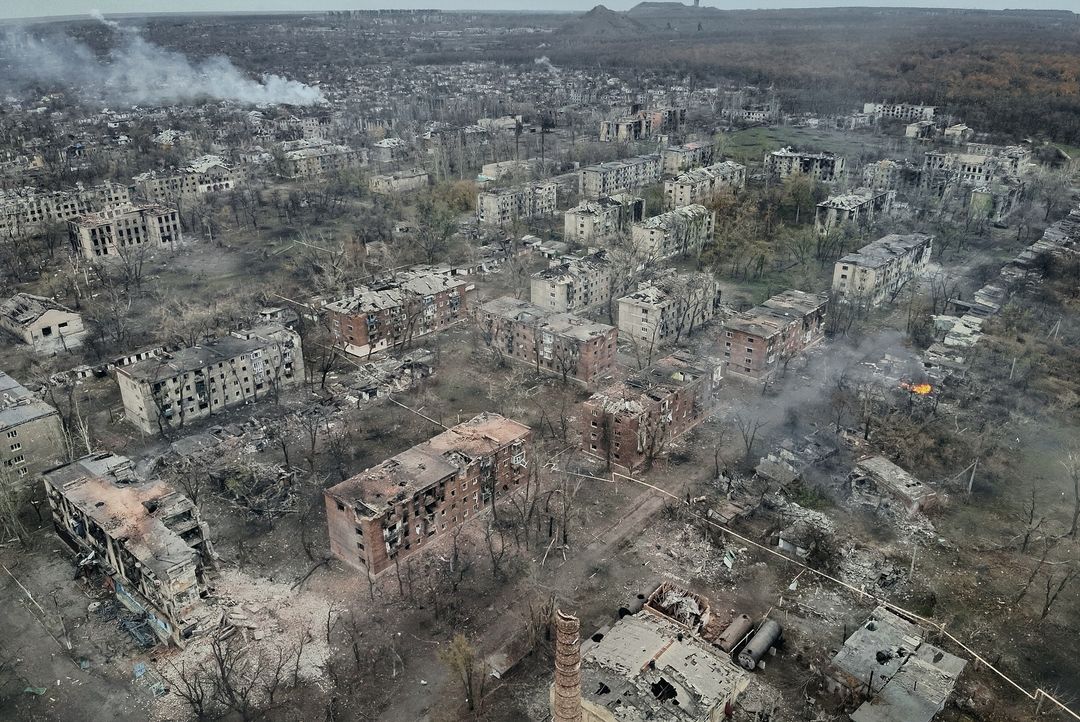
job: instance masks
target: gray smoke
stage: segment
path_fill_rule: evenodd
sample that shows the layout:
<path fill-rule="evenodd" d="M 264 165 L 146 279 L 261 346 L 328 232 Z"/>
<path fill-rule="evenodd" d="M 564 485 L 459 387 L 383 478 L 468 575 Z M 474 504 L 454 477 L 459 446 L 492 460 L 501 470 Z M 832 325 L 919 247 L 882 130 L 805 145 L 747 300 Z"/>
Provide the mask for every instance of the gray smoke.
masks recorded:
<path fill-rule="evenodd" d="M 547 68 L 551 74 L 558 75 L 559 71 L 557 67 L 552 64 L 550 60 L 547 56 L 542 56 L 542 57 L 534 59 L 534 64 L 543 66 Z"/>
<path fill-rule="evenodd" d="M 202 100 L 228 100 L 248 104 L 278 104 L 311 105 L 326 101 L 318 88 L 272 74 L 262 75 L 261 82 L 246 75 L 223 56 L 216 56 L 194 63 L 182 54 L 152 44 L 131 28 L 124 28 L 94 12 L 93 17 L 118 32 L 116 46 L 103 58 L 98 58 L 90 48 L 67 37 L 36 37 L 18 29 L 9 29 L 0 40 L 0 52 L 8 60 L 7 83 L 16 87 L 31 84 L 60 84 L 71 88 L 85 100 L 125 105 L 161 105 Z"/>

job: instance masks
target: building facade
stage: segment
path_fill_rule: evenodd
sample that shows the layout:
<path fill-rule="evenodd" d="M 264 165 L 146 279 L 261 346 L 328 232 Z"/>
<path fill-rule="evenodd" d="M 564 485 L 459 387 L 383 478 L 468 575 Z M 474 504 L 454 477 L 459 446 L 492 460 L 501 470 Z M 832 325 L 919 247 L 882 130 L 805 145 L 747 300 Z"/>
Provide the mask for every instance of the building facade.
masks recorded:
<path fill-rule="evenodd" d="M 456 276 L 429 272 L 405 272 L 390 280 L 356 288 L 351 296 L 327 304 L 324 308 L 330 320 L 331 334 L 335 343 L 352 355 L 364 357 L 398 345 L 403 345 L 418 337 L 445 329 L 466 318 L 468 295 L 474 288 L 472 284 Z"/>
<path fill-rule="evenodd" d="M 130 190 L 125 186 L 108 182 L 101 185 L 88 188 L 79 185 L 74 190 L 47 192 L 32 188 L 23 188 L 0 191 L 0 238 L 19 238 L 42 232 L 51 225 L 64 224 L 78 216 L 130 204 Z"/>
<path fill-rule="evenodd" d="M 832 290 L 834 297 L 845 302 L 857 303 L 867 308 L 877 307 L 891 298 L 911 280 L 925 271 L 930 261 L 934 239 L 932 235 L 922 234 L 889 234 L 841 258 L 835 263 Z"/>
<path fill-rule="evenodd" d="M 117 599 L 132 612 L 149 621 L 149 627 L 161 642 L 184 646 L 186 640 L 200 630 L 209 614 L 202 596 L 208 593 L 204 572 L 216 560 L 206 524 L 201 521 L 197 508 L 188 497 L 161 481 L 138 482 L 128 459 L 106 453 L 88 456 L 45 473 L 43 479 L 55 529 L 60 537 L 81 555 L 93 553 L 93 563 L 106 574 Z"/>
<path fill-rule="evenodd" d="M 845 172 L 845 159 L 832 153 L 826 152 L 814 153 L 795 151 L 789 148 L 785 148 L 765 155 L 764 165 L 766 173 L 776 178 L 783 179 L 794 174 L 802 174 L 822 182 L 831 182 L 842 177 Z"/>
<path fill-rule="evenodd" d="M 154 204 L 138 204 L 80 216 L 68 222 L 69 236 L 75 250 L 85 258 L 92 259 L 108 256 L 116 256 L 140 249 L 170 249 L 178 247 L 183 241 L 177 210 Z"/>
<path fill-rule="evenodd" d="M 644 218 L 645 208 L 645 200 L 624 194 L 611 197 L 604 196 L 596 200 L 585 200 L 564 213 L 564 241 L 586 244 L 611 240 L 620 236 L 628 231 L 632 223 L 640 221 Z"/>
<path fill-rule="evenodd" d="M 582 311 L 609 301 L 613 291 L 612 266 L 605 251 L 601 250 L 584 257 L 568 260 L 536 273 L 530 279 L 530 295 L 532 303 L 549 311 L 562 312 Z"/>
<path fill-rule="evenodd" d="M 358 570 L 374 576 L 416 554 L 461 525 L 483 514 L 503 493 L 511 493 L 528 477 L 528 442 L 532 439 L 529 427 L 493 413 L 485 413 L 449 429 L 341 483 L 324 491 L 331 554 Z"/>
<path fill-rule="evenodd" d="M 704 206 L 697 204 L 693 204 L 674 209 L 634 224 L 631 228 L 631 242 L 646 257 L 652 259 L 666 259 L 677 255 L 690 256 L 698 255 L 707 241 L 712 238 L 714 227 L 714 213 Z"/>
<path fill-rule="evenodd" d="M 746 166 L 730 161 L 726 161 L 716 164 L 682 173 L 675 178 L 665 180 L 664 186 L 665 202 L 670 209 L 695 204 L 703 204 L 709 201 L 718 193 L 726 189 L 744 189 L 746 181 Z"/>
<path fill-rule="evenodd" d="M 127 420 L 147 434 L 156 434 L 167 428 L 179 428 L 230 408 L 279 393 L 281 389 L 302 383 L 304 374 L 300 337 L 296 332 L 281 326 L 269 325 L 204 342 L 198 346 L 184 348 L 115 369 Z"/>
<path fill-rule="evenodd" d="M 322 177 L 334 174 L 362 164 L 365 159 L 360 152 L 342 145 L 334 144 L 324 140 L 306 140 L 286 141 L 282 143 L 284 165 L 283 170 L 286 177 L 297 179 Z"/>
<path fill-rule="evenodd" d="M 579 192 L 583 198 L 592 199 L 635 191 L 660 181 L 662 177 L 661 155 L 653 154 L 598 164 L 581 169 L 578 174 L 579 180 Z"/>
<path fill-rule="evenodd" d="M 933 120 L 936 113 L 936 106 L 899 103 L 865 103 L 863 112 L 878 118 L 890 118 L 904 121 Z"/>
<path fill-rule="evenodd" d="M 554 215 L 557 204 L 557 184 L 553 182 L 543 182 L 481 192 L 477 195 L 477 220 L 480 225 L 487 226 L 508 227 L 518 220 Z"/>
<path fill-rule="evenodd" d="M 670 342 L 677 342 L 707 324 L 713 317 L 720 298 L 720 287 L 711 273 L 699 273 L 677 274 L 671 273 L 652 281 L 643 282 L 636 291 L 618 300 L 618 327 L 621 334 L 651 346 Z"/>
<path fill-rule="evenodd" d="M 755 379 L 763 379 L 806 349 L 824 338 L 826 316 L 829 301 L 827 293 L 813 294 L 797 290 L 788 290 L 769 299 L 759 306 L 731 317 L 725 322 L 722 330 L 725 368 L 727 372 Z"/>
<path fill-rule="evenodd" d="M 662 172 L 666 175 L 677 175 L 698 167 L 711 164 L 714 153 L 713 144 L 705 142 L 692 142 L 677 146 L 672 146 L 664 149 L 661 154 L 662 160 Z"/>
<path fill-rule="evenodd" d="M 136 193 L 144 200 L 154 203 L 175 205 L 181 203 L 190 203 L 209 193 L 227 191 L 236 187 L 242 178 L 241 174 L 234 171 L 218 156 L 207 155 L 196 159 L 181 168 L 161 172 L 151 171 L 136 176 L 133 180 Z"/>
<path fill-rule="evenodd" d="M 593 395 L 582 407 L 582 447 L 587 453 L 605 460 L 608 465 L 634 470 L 642 468 L 661 457 L 676 438 L 698 424 L 712 411 L 712 392 L 719 381 L 719 367 L 677 353 Z"/>
<path fill-rule="evenodd" d="M 569 313 L 553 312 L 519 299 L 504 297 L 484 303 L 478 310 L 478 320 L 482 336 L 487 346 L 503 356 L 535 368 L 538 373 L 546 373 L 577 381 L 589 386 L 612 374 L 614 370 L 618 329 L 612 326 L 587 320 Z"/>
<path fill-rule="evenodd" d="M 29 480 L 42 471 L 62 463 L 67 457 L 68 444 L 60 417 L 56 410 L 5 373 L 0 371 L 0 475 L 17 480 Z"/>
<path fill-rule="evenodd" d="M 429 174 L 425 171 L 417 169 L 390 174 L 372 175 L 369 180 L 369 189 L 374 193 L 382 195 L 410 192 L 429 187 Z"/>

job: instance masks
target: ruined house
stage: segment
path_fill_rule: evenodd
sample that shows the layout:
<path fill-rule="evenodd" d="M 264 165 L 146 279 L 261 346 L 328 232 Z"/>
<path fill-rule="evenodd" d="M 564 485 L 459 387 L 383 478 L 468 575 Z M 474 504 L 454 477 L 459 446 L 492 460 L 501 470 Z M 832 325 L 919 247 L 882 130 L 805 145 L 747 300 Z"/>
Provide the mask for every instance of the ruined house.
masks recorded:
<path fill-rule="evenodd" d="M 67 458 L 67 440 L 60 417 L 56 410 L 5 373 L 0 371 L 0 478 L 13 477 L 19 479 L 28 479 L 45 469 L 55 466 Z"/>
<path fill-rule="evenodd" d="M 730 161 L 725 161 L 719 163 L 682 172 L 676 177 L 665 180 L 664 187 L 665 204 L 671 208 L 707 203 L 718 193 L 726 189 L 741 189 L 745 187 L 746 179 L 746 166 Z"/>
<path fill-rule="evenodd" d="M 115 370 L 127 419 L 145 433 L 154 434 L 166 428 L 177 428 L 230 408 L 278 393 L 283 388 L 299 384 L 303 378 L 303 361 L 299 334 L 285 327 L 270 325 L 248 330 L 243 330 L 190 347 L 164 353 Z"/>
<path fill-rule="evenodd" d="M 18 293 L 0 304 L 0 327 L 40 353 L 54 353 L 80 347 L 87 334 L 81 315 L 51 299 L 24 293 Z"/>
<path fill-rule="evenodd" d="M 466 318 L 468 295 L 475 286 L 455 275 L 418 270 L 398 274 L 392 278 L 354 288 L 350 296 L 327 304 L 324 308 L 330 322 L 332 335 L 336 344 L 352 355 L 366 357 L 395 346 L 402 346 L 419 337 L 442 330 Z"/>
<path fill-rule="evenodd" d="M 365 573 L 378 574 L 441 538 L 445 533 L 482 514 L 500 494 L 511 491 L 527 478 L 527 449 L 531 434 L 529 427 L 494 413 L 484 413 L 453 427 L 324 491 L 331 552 L 342 561 Z"/>
<path fill-rule="evenodd" d="M 129 459 L 103 452 L 51 470 L 42 475 L 57 534 L 80 554 L 80 567 L 93 563 L 105 573 L 118 601 L 133 612 L 145 618 L 159 641 L 181 645 L 199 630 L 205 611 L 206 571 L 215 559 L 206 524 L 200 520 L 198 510 L 189 498 L 160 481 L 140 482 L 135 476 Z"/>
<path fill-rule="evenodd" d="M 553 312 L 512 297 L 504 297 L 484 303 L 478 311 L 478 320 L 485 343 L 501 355 L 535 368 L 538 373 L 549 373 L 591 385 L 614 372 L 618 329 L 609 325 L 588 320 L 572 314 Z"/>
<path fill-rule="evenodd" d="M 838 450 L 836 446 L 825 442 L 815 434 L 807 435 L 799 439 L 784 439 L 775 450 L 771 451 L 761 458 L 755 470 L 758 475 L 783 485 L 788 484 L 801 479 L 806 471 L 815 466 L 836 455 Z"/>
<path fill-rule="evenodd" d="M 727 371 L 755 379 L 765 378 L 787 361 L 824 338 L 828 299 L 828 294 L 813 294 L 797 290 L 789 290 L 772 297 L 759 306 L 733 316 L 726 320 L 722 332 L 725 344 L 724 359 Z"/>
<path fill-rule="evenodd" d="M 851 473 L 849 482 L 854 491 L 866 495 L 876 495 L 879 499 L 887 495 L 896 499 L 910 512 L 925 511 L 936 504 L 939 499 L 937 492 L 883 456 L 875 456 L 860 460 Z"/>
<path fill-rule="evenodd" d="M 851 193 L 831 196 L 817 205 L 815 216 L 815 230 L 820 233 L 827 233 L 845 224 L 855 225 L 861 227 L 869 226 L 881 217 L 891 213 L 896 194 L 894 190 L 861 188 Z"/>
<path fill-rule="evenodd" d="M 943 710 L 959 677 L 966 665 L 965 661 L 925 641 L 926 633 L 923 628 L 883 606 L 879 606 L 861 626 L 852 633 L 824 671 L 825 689 L 846 699 L 863 702 L 850 715 L 852 722 L 929 722 Z"/>
<path fill-rule="evenodd" d="M 699 363 L 684 354 L 674 354 L 643 370 L 593 395 L 582 407 L 582 448 L 592 455 L 604 459 L 609 465 L 634 470 L 645 466 L 664 454 L 672 441 L 701 422 L 712 409 L 711 395 L 719 379 L 719 367 L 709 362 Z"/>

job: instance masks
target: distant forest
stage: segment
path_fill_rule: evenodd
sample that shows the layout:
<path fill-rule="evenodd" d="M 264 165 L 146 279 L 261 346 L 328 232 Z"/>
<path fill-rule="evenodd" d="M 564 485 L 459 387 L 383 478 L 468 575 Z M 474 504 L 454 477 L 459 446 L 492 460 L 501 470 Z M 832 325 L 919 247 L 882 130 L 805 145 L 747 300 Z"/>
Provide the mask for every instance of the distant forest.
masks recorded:
<path fill-rule="evenodd" d="M 827 112 L 849 110 L 873 99 L 942 105 L 974 128 L 1021 137 L 1032 135 L 1080 147 L 1080 15 L 1062 12 L 909 10 L 903 9 L 833 9 L 766 11 L 722 11 L 656 3 L 648 13 L 631 10 L 626 15 L 645 27 L 626 32 L 589 32 L 590 14 L 568 20 L 543 52 L 557 65 L 598 65 L 642 71 L 671 70 L 708 83 L 721 78 L 761 86 L 775 85 L 800 110 Z M 531 62 L 538 51 L 520 45 L 489 49 L 490 56 L 506 61 Z M 425 62 L 451 58 L 425 57 Z"/>

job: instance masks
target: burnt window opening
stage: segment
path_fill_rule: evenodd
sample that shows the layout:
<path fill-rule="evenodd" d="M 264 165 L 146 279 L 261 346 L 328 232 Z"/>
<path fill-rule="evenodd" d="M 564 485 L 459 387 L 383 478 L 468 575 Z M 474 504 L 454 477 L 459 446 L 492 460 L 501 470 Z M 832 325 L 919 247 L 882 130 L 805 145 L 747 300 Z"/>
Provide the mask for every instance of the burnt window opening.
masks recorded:
<path fill-rule="evenodd" d="M 655 698 L 662 703 L 671 700 L 675 700 L 677 693 L 673 685 L 662 677 L 659 680 L 651 685 L 651 690 Z M 678 704 L 676 699 L 675 704 Z"/>
<path fill-rule="evenodd" d="M 605 683 L 601 682 L 595 694 L 598 695 L 602 695 L 610 693 L 611 689 Z"/>

